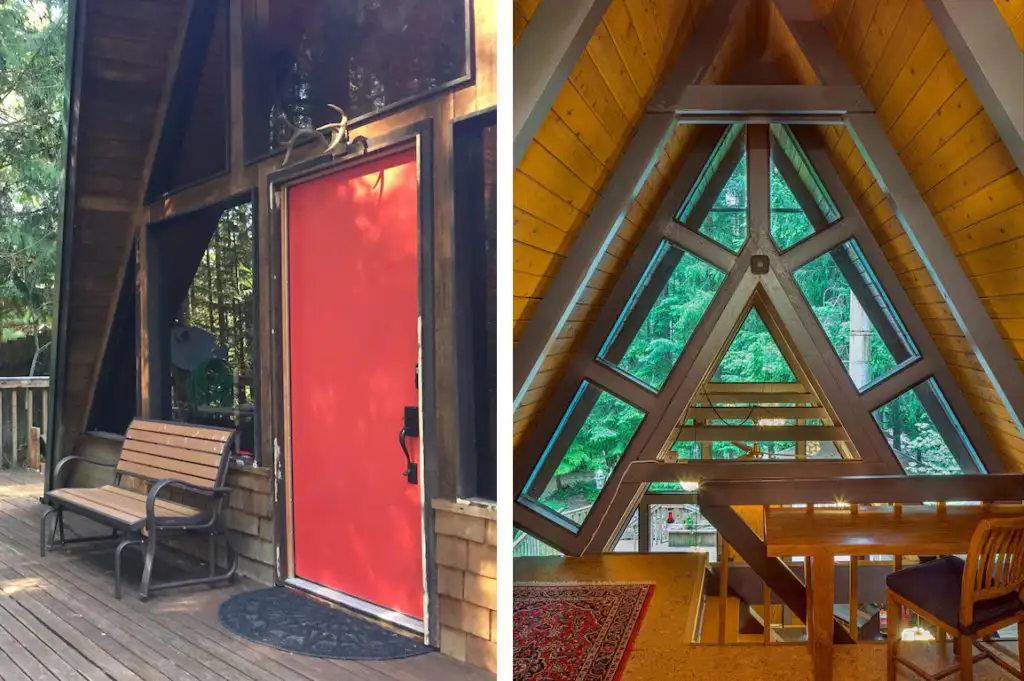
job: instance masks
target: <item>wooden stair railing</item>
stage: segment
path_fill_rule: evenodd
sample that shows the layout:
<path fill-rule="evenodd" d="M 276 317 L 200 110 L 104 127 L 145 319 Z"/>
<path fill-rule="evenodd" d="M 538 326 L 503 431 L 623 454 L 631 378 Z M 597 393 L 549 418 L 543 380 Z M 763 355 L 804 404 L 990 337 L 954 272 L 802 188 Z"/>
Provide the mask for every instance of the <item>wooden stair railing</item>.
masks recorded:
<path fill-rule="evenodd" d="M 723 539 L 754 571 L 796 616 L 800 621 L 806 621 L 807 613 L 807 599 L 805 585 L 781 559 L 767 556 L 767 546 L 731 506 L 717 506 L 700 503 L 700 514 L 717 529 Z M 833 639 L 835 643 L 855 643 L 844 625 L 833 618 L 834 622 Z M 727 558 L 727 552 L 722 558 Z"/>

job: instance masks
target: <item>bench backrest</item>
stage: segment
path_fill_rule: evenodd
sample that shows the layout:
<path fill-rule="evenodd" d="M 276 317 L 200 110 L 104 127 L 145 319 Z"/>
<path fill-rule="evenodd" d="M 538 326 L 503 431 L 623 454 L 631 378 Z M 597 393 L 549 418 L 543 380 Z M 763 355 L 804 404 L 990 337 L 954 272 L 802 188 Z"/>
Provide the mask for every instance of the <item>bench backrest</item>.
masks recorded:
<path fill-rule="evenodd" d="M 222 487 L 226 477 L 235 431 L 229 429 L 135 418 L 127 431 L 116 473 L 151 481 L 170 478 L 204 487 Z"/>

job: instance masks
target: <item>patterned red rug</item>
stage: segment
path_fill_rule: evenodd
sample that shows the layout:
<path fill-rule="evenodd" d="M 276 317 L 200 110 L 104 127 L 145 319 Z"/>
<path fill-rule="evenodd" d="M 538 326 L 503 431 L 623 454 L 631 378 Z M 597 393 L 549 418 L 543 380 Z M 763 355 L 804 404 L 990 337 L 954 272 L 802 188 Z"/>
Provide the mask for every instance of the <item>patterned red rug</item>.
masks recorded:
<path fill-rule="evenodd" d="M 553 584 L 526 583 L 515 585 L 513 596 L 514 628 L 514 681 L 616 681 L 620 677 L 654 587 L 654 584 L 616 583 L 567 583 Z"/>

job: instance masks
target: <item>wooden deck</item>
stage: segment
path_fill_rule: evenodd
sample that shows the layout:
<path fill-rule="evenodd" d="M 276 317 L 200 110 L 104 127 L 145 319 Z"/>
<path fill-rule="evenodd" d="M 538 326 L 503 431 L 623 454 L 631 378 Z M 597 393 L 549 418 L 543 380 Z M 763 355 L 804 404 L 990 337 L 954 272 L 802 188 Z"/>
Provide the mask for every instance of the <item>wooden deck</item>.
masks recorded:
<path fill-rule="evenodd" d="M 218 624 L 218 604 L 234 593 L 257 585 L 243 581 L 233 587 L 180 589 L 159 593 L 143 604 L 134 593 L 139 574 L 126 571 L 124 600 L 114 600 L 110 551 L 55 551 L 42 560 L 39 556 L 38 541 L 42 479 L 36 472 L 0 472 L 0 679 L 7 681 L 227 681 L 414 681 L 434 679 L 457 681 L 486 681 L 494 676 L 436 653 L 398 661 L 336 661 L 293 655 L 237 638 Z M 75 521 L 69 518 L 69 528 L 76 528 Z"/>

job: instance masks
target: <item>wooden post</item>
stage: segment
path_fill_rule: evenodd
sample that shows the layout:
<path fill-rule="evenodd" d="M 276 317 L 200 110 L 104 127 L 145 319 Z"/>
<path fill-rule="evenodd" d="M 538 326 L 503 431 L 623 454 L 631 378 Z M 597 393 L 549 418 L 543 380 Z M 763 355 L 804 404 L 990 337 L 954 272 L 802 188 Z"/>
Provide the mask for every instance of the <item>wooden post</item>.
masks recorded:
<path fill-rule="evenodd" d="M 719 616 L 719 634 L 718 641 L 720 645 L 726 643 L 726 629 L 728 590 L 728 572 L 730 548 L 728 543 L 723 538 L 722 543 L 723 552 L 721 556 L 720 565 L 719 606 L 720 611 Z"/>
<path fill-rule="evenodd" d="M 763 585 L 763 591 L 764 613 L 763 617 L 764 639 L 764 644 L 767 645 L 771 643 L 772 608 L 771 597 L 771 591 L 766 581 Z"/>
<path fill-rule="evenodd" d="M 12 450 L 11 467 L 14 468 L 18 463 L 18 397 L 17 388 L 11 391 L 11 416 Z"/>
<path fill-rule="evenodd" d="M 858 595 L 859 561 L 858 557 L 850 555 L 849 568 L 850 572 L 849 583 L 849 610 L 850 616 L 849 629 L 851 637 L 856 644 L 858 638 L 859 624 L 858 611 L 859 604 Z"/>
<path fill-rule="evenodd" d="M 41 457 L 40 445 L 41 431 L 39 427 L 29 427 L 29 435 L 27 457 L 27 467 L 33 470 L 39 470 Z"/>
<path fill-rule="evenodd" d="M 34 425 L 34 392 L 32 388 L 28 388 L 26 391 L 26 412 L 27 410 L 26 427 L 30 433 Z"/>
<path fill-rule="evenodd" d="M 712 443 L 709 441 L 703 441 L 701 444 L 701 458 L 704 460 L 712 460 Z M 713 422 L 709 419 L 703 421 L 704 426 L 711 426 Z"/>
<path fill-rule="evenodd" d="M 48 408 L 49 390 L 45 388 L 42 392 L 42 420 L 41 427 L 43 436 L 46 437 L 48 434 L 47 430 L 48 426 L 47 415 L 48 417 Z"/>

